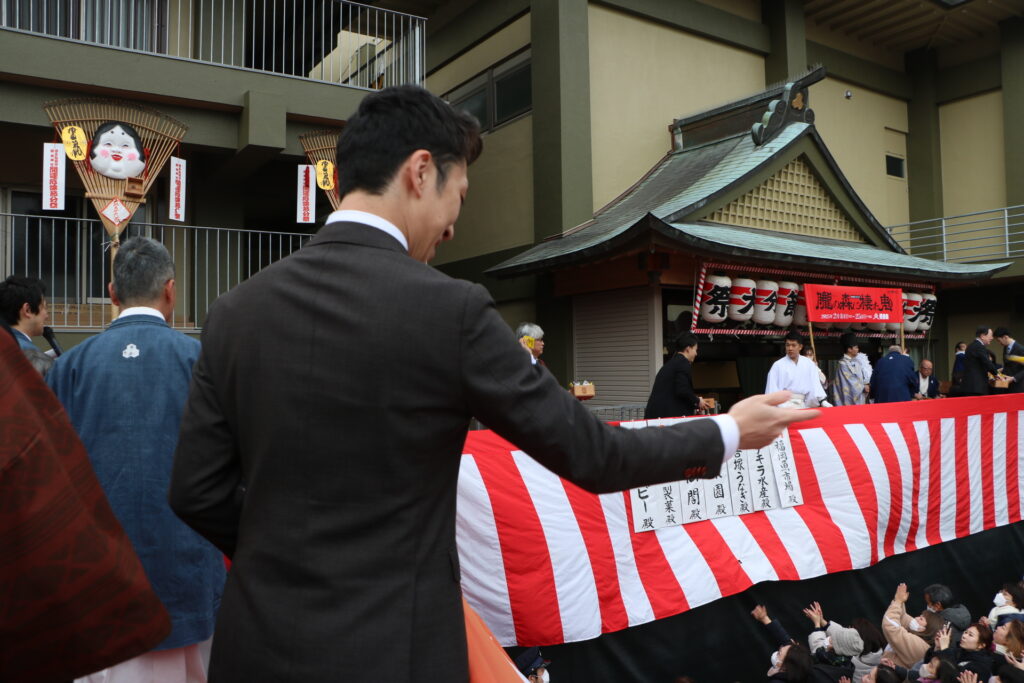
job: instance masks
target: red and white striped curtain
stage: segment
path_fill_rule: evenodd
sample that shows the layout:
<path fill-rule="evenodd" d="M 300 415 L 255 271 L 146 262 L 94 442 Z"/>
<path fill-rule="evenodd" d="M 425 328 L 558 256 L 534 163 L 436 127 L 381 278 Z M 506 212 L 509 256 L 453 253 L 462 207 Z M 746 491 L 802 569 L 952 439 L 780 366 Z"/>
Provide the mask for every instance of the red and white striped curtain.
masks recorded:
<path fill-rule="evenodd" d="M 503 645 L 542 645 L 578 641 L 676 614 L 741 591 L 760 581 L 803 579 L 867 566 L 888 557 L 1021 520 L 1024 467 L 1020 463 L 1024 396 L 1010 395 L 823 409 L 821 417 L 790 430 L 789 437 L 805 503 L 795 507 L 710 520 L 639 533 L 633 531 L 629 493 L 593 495 L 561 479 L 490 431 L 471 432 L 466 442 L 459 483 L 457 530 L 464 594 Z"/>

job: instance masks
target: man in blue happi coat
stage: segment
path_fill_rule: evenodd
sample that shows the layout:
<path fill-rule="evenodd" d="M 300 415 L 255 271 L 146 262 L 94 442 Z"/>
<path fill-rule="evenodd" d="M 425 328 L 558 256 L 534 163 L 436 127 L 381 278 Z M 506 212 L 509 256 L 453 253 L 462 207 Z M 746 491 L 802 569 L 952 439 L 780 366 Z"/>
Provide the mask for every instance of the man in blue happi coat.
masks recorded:
<path fill-rule="evenodd" d="M 918 377 L 913 361 L 904 352 L 903 348 L 898 345 L 890 345 L 888 354 L 877 361 L 873 374 L 870 391 L 872 397 L 876 403 L 911 401 L 918 388 Z"/>
<path fill-rule="evenodd" d="M 171 614 L 172 632 L 155 650 L 84 680 L 148 680 L 146 671 L 177 672 L 165 679 L 186 682 L 207 680 L 198 645 L 211 637 L 225 577 L 222 555 L 175 516 L 166 499 L 181 417 L 188 394 L 192 368 L 200 352 L 200 342 L 167 326 L 175 304 L 174 264 L 166 248 L 152 239 L 136 237 L 125 241 L 114 260 L 113 283 L 108 287 L 112 301 L 124 309 L 106 331 L 79 344 L 58 358 L 46 380 L 63 404 L 87 450 L 90 461 L 114 511 L 126 531 L 156 593 Z"/>

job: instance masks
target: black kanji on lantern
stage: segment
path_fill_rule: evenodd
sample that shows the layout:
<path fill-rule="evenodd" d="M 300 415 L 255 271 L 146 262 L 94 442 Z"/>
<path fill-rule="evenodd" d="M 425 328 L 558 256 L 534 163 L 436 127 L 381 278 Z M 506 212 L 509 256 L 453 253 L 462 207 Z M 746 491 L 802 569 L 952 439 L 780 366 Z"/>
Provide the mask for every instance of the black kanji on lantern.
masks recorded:
<path fill-rule="evenodd" d="M 753 289 L 748 289 L 748 291 L 739 293 L 738 298 L 745 304 L 737 312 L 740 314 L 745 314 L 751 310 L 754 304 L 755 298 Z"/>
<path fill-rule="evenodd" d="M 730 295 L 730 287 L 722 285 L 712 285 L 711 289 L 707 293 L 704 298 L 704 302 L 710 309 L 710 314 L 716 316 L 726 316 Z"/>
<path fill-rule="evenodd" d="M 933 324 L 937 306 L 937 301 L 933 299 L 925 299 L 922 302 L 916 314 L 908 319 L 912 322 L 920 322 L 928 324 Z"/>
<path fill-rule="evenodd" d="M 790 316 L 794 315 L 796 306 L 798 301 L 798 292 L 795 290 L 791 290 L 787 296 L 785 305 L 784 316 Z"/>

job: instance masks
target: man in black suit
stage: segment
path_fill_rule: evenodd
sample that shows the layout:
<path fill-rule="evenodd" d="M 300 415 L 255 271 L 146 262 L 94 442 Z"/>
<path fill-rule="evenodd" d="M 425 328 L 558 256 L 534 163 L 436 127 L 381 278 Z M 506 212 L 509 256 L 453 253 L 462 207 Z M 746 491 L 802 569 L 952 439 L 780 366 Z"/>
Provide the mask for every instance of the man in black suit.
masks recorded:
<path fill-rule="evenodd" d="M 994 337 L 1004 347 L 1003 356 L 1004 363 L 1003 372 L 1011 380 L 1009 392 L 1014 393 L 1024 392 L 1024 363 L 1009 360 L 1009 356 L 1024 356 L 1024 345 L 1015 341 L 1010 330 L 1005 327 L 1000 327 L 995 330 Z"/>
<path fill-rule="evenodd" d="M 694 391 L 692 380 L 692 364 L 698 353 L 698 341 L 692 333 L 683 333 L 675 340 L 674 345 L 677 350 L 658 372 L 646 406 L 644 417 L 646 419 L 688 416 L 695 414 L 697 410 L 706 406 L 705 402 Z"/>
<path fill-rule="evenodd" d="M 967 346 L 964 358 L 964 377 L 961 387 L 960 396 L 976 396 L 990 394 L 989 373 L 996 375 L 1001 371 L 992 360 L 986 347 L 992 342 L 994 336 L 991 327 L 981 326 L 976 329 L 976 339 Z"/>
<path fill-rule="evenodd" d="M 476 121 L 420 88 L 404 85 L 368 95 L 343 129 L 337 149 L 341 206 L 308 245 L 228 292 L 210 308 L 177 449 L 170 499 L 175 512 L 233 559 L 218 618 L 210 664 L 210 681 L 337 681 L 356 668 L 363 679 L 390 683 L 467 680 L 467 656 L 454 518 L 458 472 L 467 428 L 473 415 L 558 474 L 592 491 L 611 491 L 669 480 L 715 476 L 732 449 L 764 446 L 790 422 L 817 414 L 777 409 L 788 392 L 742 400 L 728 414 L 660 429 L 624 430 L 600 423 L 531 358 L 502 320 L 483 286 L 450 278 L 426 265 L 442 242 L 450 239 L 468 187 L 467 169 L 482 147 Z M 409 340 L 422 340 L 410 356 Z"/>

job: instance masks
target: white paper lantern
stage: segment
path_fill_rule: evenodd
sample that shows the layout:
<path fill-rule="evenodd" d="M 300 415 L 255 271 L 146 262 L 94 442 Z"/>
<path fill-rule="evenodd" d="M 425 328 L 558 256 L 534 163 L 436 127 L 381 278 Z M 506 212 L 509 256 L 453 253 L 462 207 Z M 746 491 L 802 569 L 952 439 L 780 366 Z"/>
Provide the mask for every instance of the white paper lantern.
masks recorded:
<path fill-rule="evenodd" d="M 753 317 L 754 309 L 754 292 L 756 285 L 754 280 L 746 278 L 733 278 L 730 292 L 730 301 L 728 309 L 728 316 L 730 320 L 741 322 L 749 320 Z"/>
<path fill-rule="evenodd" d="M 909 292 L 904 292 L 903 297 L 903 305 L 904 327 L 905 331 L 910 332 L 916 332 L 919 328 L 919 313 L 923 298 L 921 294 Z"/>
<path fill-rule="evenodd" d="M 854 322 L 850 324 L 850 329 L 860 331 L 864 330 L 868 328 L 868 324 L 865 322 Z"/>
<path fill-rule="evenodd" d="M 933 325 L 937 308 L 937 299 L 936 295 L 928 293 L 922 295 L 922 300 L 918 316 L 918 331 L 928 331 Z"/>
<path fill-rule="evenodd" d="M 800 326 L 806 326 L 808 323 L 804 286 L 800 286 L 798 292 L 797 302 L 793 317 L 793 324 Z"/>
<path fill-rule="evenodd" d="M 882 332 L 886 331 L 887 327 L 887 323 L 883 322 L 869 322 L 867 325 L 868 329 L 875 331 Z"/>
<path fill-rule="evenodd" d="M 776 316 L 776 310 L 778 303 L 778 290 L 779 286 L 777 282 L 766 280 L 760 280 L 756 282 L 753 321 L 758 324 L 765 325 L 774 324 Z"/>
<path fill-rule="evenodd" d="M 792 323 L 797 303 L 798 295 L 799 285 L 795 283 L 781 280 L 778 284 L 777 304 L 775 314 L 774 325 L 784 328 L 789 327 Z"/>
<path fill-rule="evenodd" d="M 707 275 L 701 295 L 700 314 L 702 319 L 711 323 L 721 323 L 727 318 L 731 283 L 731 279 L 723 275 Z"/>

